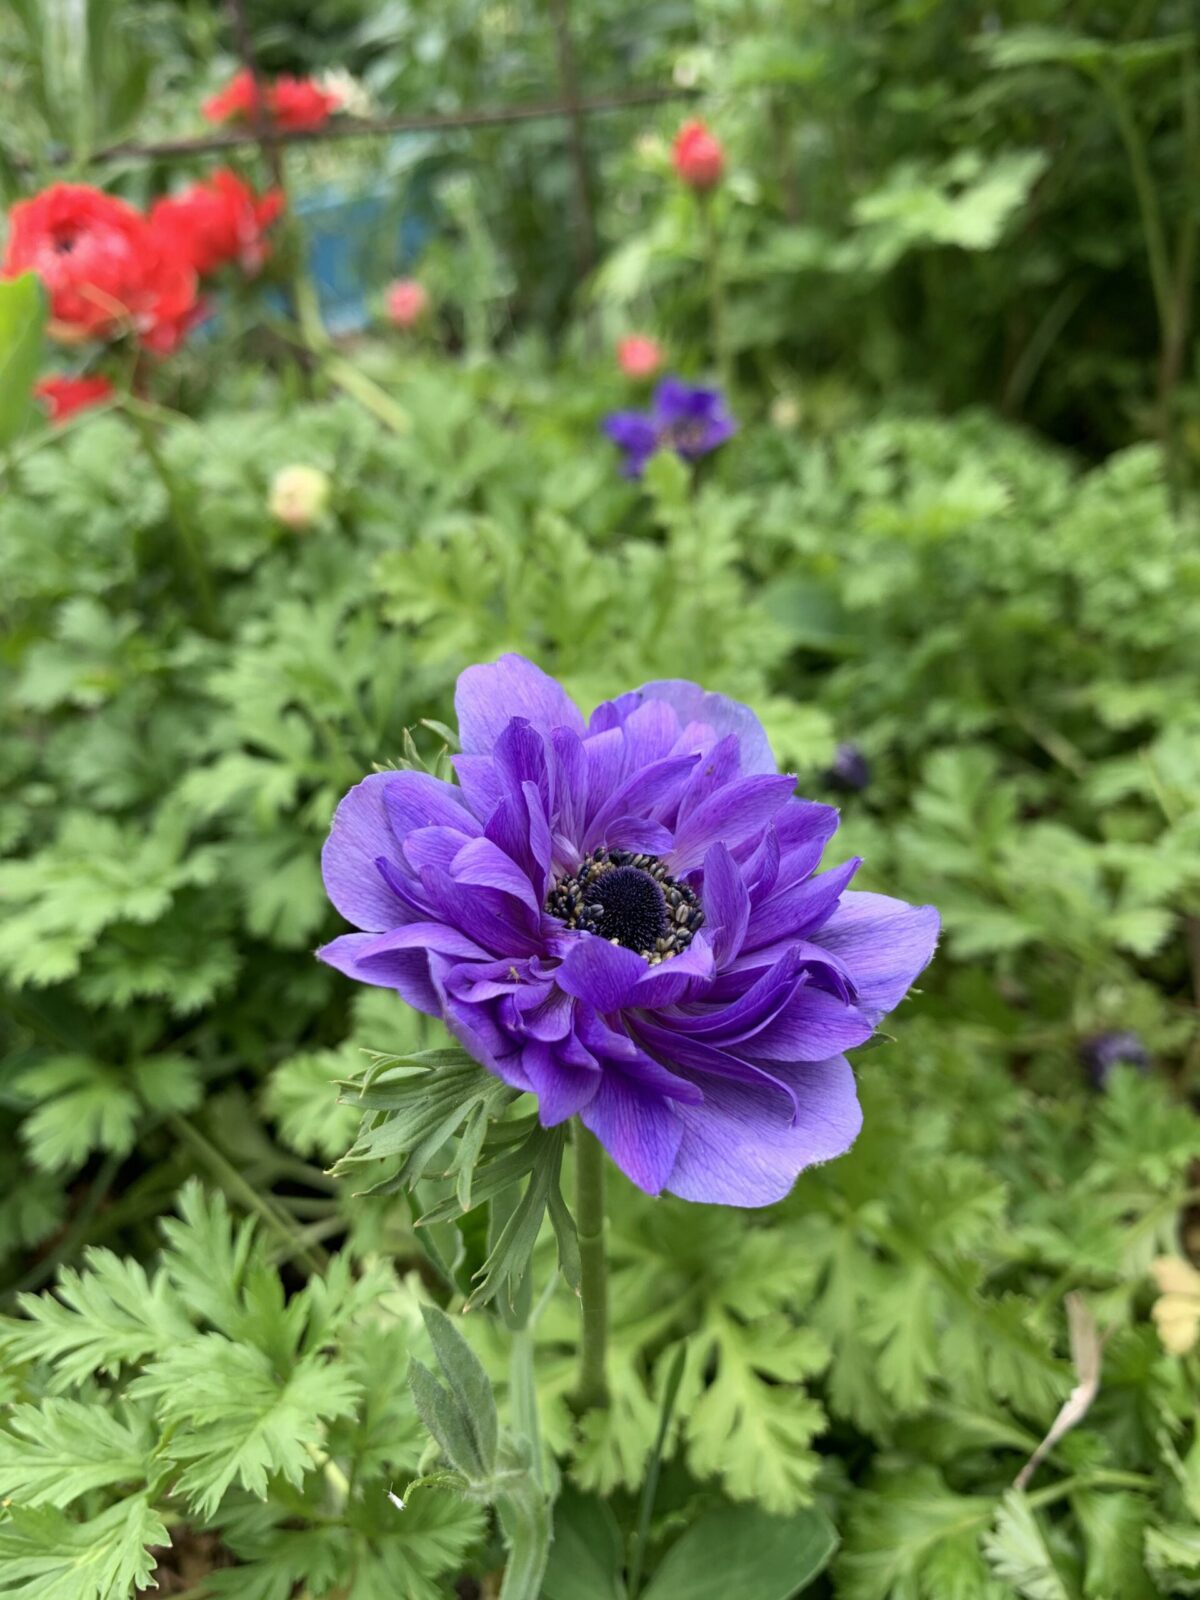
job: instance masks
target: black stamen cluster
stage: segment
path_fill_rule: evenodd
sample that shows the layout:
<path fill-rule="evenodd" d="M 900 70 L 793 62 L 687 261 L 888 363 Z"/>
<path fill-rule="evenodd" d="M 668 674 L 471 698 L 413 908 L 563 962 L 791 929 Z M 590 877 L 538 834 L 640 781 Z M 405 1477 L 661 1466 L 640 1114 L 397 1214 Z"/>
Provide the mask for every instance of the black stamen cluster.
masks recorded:
<path fill-rule="evenodd" d="M 694 890 L 670 877 L 660 859 L 650 855 L 599 848 L 583 860 L 574 874 L 557 880 L 544 908 L 568 927 L 581 929 L 639 953 L 653 966 L 685 950 L 706 919 Z"/>

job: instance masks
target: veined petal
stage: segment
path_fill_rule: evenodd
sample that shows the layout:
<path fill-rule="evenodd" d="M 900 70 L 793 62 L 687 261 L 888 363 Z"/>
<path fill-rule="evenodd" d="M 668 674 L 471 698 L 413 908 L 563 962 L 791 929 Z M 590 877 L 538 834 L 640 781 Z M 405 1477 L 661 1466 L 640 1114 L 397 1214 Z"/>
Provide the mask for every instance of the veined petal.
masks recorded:
<path fill-rule="evenodd" d="M 843 1057 L 780 1071 L 793 1088 L 799 1110 L 790 1117 L 771 1088 L 707 1079 L 703 1104 L 676 1108 L 684 1129 L 676 1160 L 666 1187 L 686 1200 L 749 1207 L 770 1205 L 787 1196 L 801 1170 L 845 1153 L 855 1140 L 863 1122 L 851 1068 Z"/>
<path fill-rule="evenodd" d="M 566 955 L 557 975 L 558 984 L 568 993 L 592 1006 L 601 1015 L 615 1011 L 630 1003 L 637 983 L 647 970 L 645 961 L 637 953 L 598 937 L 585 934 L 578 937 Z"/>
<path fill-rule="evenodd" d="M 815 936 L 815 942 L 841 959 L 852 974 L 863 1008 L 879 1016 L 895 1008 L 932 957 L 940 929 L 940 918 L 934 906 L 914 907 L 896 899 L 873 893 L 851 891 L 842 896 L 836 910 Z"/>
<path fill-rule="evenodd" d="M 467 754 L 489 753 L 512 717 L 523 717 L 536 727 L 548 733 L 556 727 L 567 727 L 583 735 L 584 718 L 561 686 L 530 661 L 516 654 L 506 654 L 493 664 L 468 667 L 459 677 L 454 698 L 462 751 Z"/>
<path fill-rule="evenodd" d="M 378 859 L 398 860 L 398 842 L 389 823 L 384 796 L 398 774 L 382 773 L 368 776 L 346 794 L 338 806 L 322 854 L 322 870 L 327 893 L 337 910 L 350 922 L 367 931 L 380 931 L 411 919 L 412 913 L 385 882 L 375 864 Z"/>
<path fill-rule="evenodd" d="M 737 738 L 741 755 L 742 774 L 776 773 L 778 769 L 765 732 L 758 718 L 748 706 L 715 692 L 707 691 L 686 680 L 654 680 L 623 696 L 614 704 L 630 708 L 649 700 L 661 700 L 671 706 L 683 727 L 690 723 L 708 724 L 719 737 L 732 732 Z"/>
<path fill-rule="evenodd" d="M 580 1112 L 582 1122 L 601 1142 L 615 1163 L 639 1188 L 652 1195 L 660 1193 L 673 1171 L 683 1132 L 678 1106 L 640 1088 L 634 1080 L 611 1068 L 604 1073 L 597 1094 Z"/>

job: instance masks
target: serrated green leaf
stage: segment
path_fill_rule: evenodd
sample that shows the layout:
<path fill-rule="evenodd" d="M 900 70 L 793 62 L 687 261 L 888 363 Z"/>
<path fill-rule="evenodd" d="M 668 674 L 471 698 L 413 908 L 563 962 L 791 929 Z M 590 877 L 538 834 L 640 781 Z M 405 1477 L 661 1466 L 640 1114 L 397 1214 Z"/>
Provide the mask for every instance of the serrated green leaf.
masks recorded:
<path fill-rule="evenodd" d="M 94 1402 L 49 1398 L 37 1405 L 25 1404 L 12 1407 L 0 1432 L 0 1498 L 30 1507 L 49 1505 L 61 1509 L 91 1490 L 143 1479 L 148 1469 L 150 1442 L 145 1418 L 134 1413 L 122 1417 Z"/>
<path fill-rule="evenodd" d="M 75 1522 L 48 1506 L 39 1509 L 11 1508 L 0 1528 L 0 1578 L 8 1593 L 22 1600 L 123 1600 L 149 1581 L 156 1563 L 150 1547 L 166 1544 L 170 1536 L 163 1520 L 144 1496 L 135 1496 L 117 1503 L 86 1522 Z"/>

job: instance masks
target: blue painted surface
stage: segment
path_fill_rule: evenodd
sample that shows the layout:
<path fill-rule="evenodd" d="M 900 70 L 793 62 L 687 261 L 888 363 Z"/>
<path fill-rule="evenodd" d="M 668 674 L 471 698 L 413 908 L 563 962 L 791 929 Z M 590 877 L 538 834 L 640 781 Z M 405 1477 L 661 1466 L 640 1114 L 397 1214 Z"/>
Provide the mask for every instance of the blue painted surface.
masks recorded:
<path fill-rule="evenodd" d="M 332 334 L 361 330 L 371 318 L 368 299 L 411 265 L 432 230 L 432 220 L 424 196 L 414 193 L 414 185 L 385 183 L 351 197 L 331 188 L 299 198 L 294 205 L 307 245 L 309 269 L 317 290 L 323 320 Z"/>

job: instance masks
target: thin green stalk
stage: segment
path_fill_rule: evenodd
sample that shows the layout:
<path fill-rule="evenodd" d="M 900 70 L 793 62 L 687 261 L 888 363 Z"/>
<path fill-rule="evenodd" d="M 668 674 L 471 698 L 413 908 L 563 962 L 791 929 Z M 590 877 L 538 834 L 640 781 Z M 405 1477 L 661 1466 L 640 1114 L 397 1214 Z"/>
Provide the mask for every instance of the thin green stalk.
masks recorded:
<path fill-rule="evenodd" d="M 539 1489 L 543 1488 L 541 1437 L 534 1363 L 534 1336 L 531 1322 L 527 1321 L 525 1326 L 511 1331 L 510 1370 L 510 1396 L 514 1432 L 524 1437 L 530 1446 L 532 1474 Z"/>
<path fill-rule="evenodd" d="M 575 1133 L 576 1170 L 575 1217 L 580 1253 L 580 1292 L 582 1319 L 580 1358 L 575 1403 L 579 1413 L 608 1405 L 607 1363 L 608 1293 L 606 1244 L 604 1153 L 596 1138 L 577 1122 Z"/>
<path fill-rule="evenodd" d="M 648 1465 L 641 1498 L 637 1530 L 630 1560 L 627 1589 L 628 1600 L 636 1600 L 640 1590 L 641 1580 L 665 1444 L 683 1374 L 687 1344 L 680 1342 L 667 1376 L 661 1406 L 658 1430 Z"/>
<path fill-rule="evenodd" d="M 1147 156 L 1145 143 L 1124 86 L 1116 76 L 1106 72 L 1099 79 L 1113 109 L 1129 161 L 1142 221 L 1143 231 L 1162 336 L 1165 342 L 1169 334 L 1173 312 L 1169 253 L 1161 213 Z"/>
<path fill-rule="evenodd" d="M 710 325 L 710 335 L 713 357 L 721 384 L 728 400 L 732 389 L 732 364 L 728 346 L 724 280 L 721 267 L 720 237 L 716 223 L 714 194 L 709 190 L 701 190 L 696 194 L 701 217 L 708 282 Z"/>
<path fill-rule="evenodd" d="M 216 631 L 216 617 L 211 579 L 191 514 L 191 509 L 178 478 L 167 462 L 159 446 L 152 423 L 135 400 L 126 399 L 122 408 L 138 436 L 144 451 L 165 492 L 176 536 L 176 551 L 181 555 L 184 572 L 193 589 L 202 626 L 210 633 Z"/>
<path fill-rule="evenodd" d="M 286 1241 L 289 1254 L 298 1256 L 313 1273 L 321 1273 L 328 1263 L 305 1240 L 299 1230 L 263 1196 L 259 1194 L 215 1145 L 180 1115 L 174 1114 L 164 1120 L 172 1133 L 199 1156 L 229 1195 L 236 1198 Z"/>

